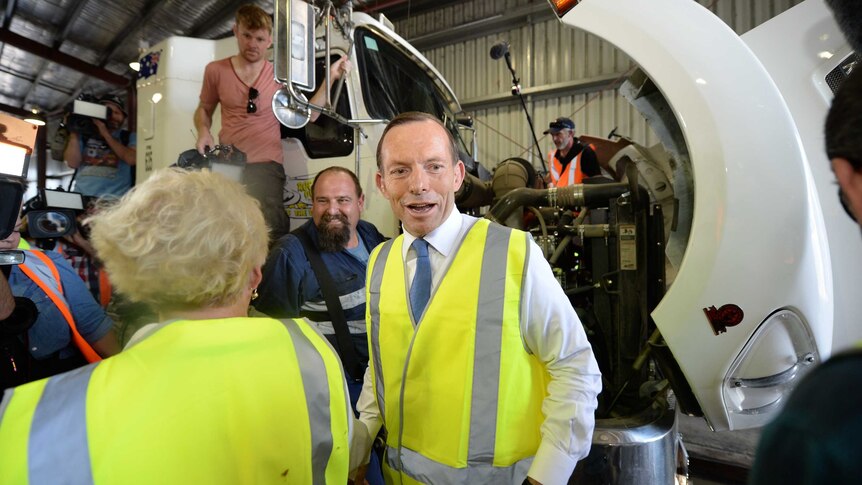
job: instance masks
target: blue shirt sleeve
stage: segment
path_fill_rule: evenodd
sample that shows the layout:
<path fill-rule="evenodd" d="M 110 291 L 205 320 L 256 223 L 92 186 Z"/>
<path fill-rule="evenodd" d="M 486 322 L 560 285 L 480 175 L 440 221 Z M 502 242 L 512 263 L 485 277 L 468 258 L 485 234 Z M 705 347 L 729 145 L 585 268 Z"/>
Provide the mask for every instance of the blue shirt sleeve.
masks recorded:
<path fill-rule="evenodd" d="M 303 281 L 304 275 L 310 270 L 310 266 L 299 241 L 295 236 L 287 235 L 271 252 L 263 269 L 263 277 L 258 289 L 259 298 L 253 303 L 256 309 L 274 318 L 292 318 L 300 316 L 300 309 L 305 300 L 303 293 L 304 288 Z"/>
<path fill-rule="evenodd" d="M 103 310 L 93 297 L 85 284 L 68 262 L 57 253 L 45 252 L 56 265 L 63 287 L 64 295 L 69 305 L 79 333 L 87 342 L 92 343 L 104 337 L 113 325 L 113 321 Z"/>

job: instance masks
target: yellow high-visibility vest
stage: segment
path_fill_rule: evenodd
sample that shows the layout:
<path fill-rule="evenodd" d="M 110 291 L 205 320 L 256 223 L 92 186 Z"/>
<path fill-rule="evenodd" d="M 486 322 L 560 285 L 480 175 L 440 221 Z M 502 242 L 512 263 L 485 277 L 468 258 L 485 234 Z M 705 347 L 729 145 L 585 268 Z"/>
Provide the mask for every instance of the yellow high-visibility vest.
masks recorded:
<path fill-rule="evenodd" d="M 76 370 L 7 390 L 0 409 L 0 483 L 154 484 L 228 483 L 235 484 L 281 483 L 302 484 L 347 483 L 350 407 L 339 359 L 323 338 L 304 321 L 261 318 L 174 321 L 118 355 Z"/>
<path fill-rule="evenodd" d="M 544 419 L 541 409 L 549 376 L 539 360 L 525 350 L 519 325 L 526 311 L 522 306 L 522 286 L 529 252 L 527 234 L 479 219 L 467 233 L 418 322 L 413 322 L 405 279 L 401 236 L 378 247 L 369 259 L 368 304 L 369 346 L 376 397 L 388 433 L 385 472 L 392 483 L 522 483 L 541 440 L 540 427 Z"/>

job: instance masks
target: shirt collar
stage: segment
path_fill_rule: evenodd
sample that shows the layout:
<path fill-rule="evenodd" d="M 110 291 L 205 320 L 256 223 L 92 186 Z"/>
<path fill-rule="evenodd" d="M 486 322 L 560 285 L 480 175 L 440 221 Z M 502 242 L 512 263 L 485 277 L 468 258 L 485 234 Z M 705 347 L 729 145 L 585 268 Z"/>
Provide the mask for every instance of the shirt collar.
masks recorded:
<path fill-rule="evenodd" d="M 442 224 L 423 237 L 434 249 L 445 257 L 448 257 L 455 245 L 461 229 L 462 215 L 454 205 L 449 215 Z M 417 238 L 404 229 L 402 223 L 404 242 L 404 250 L 409 249 L 413 242 Z"/>

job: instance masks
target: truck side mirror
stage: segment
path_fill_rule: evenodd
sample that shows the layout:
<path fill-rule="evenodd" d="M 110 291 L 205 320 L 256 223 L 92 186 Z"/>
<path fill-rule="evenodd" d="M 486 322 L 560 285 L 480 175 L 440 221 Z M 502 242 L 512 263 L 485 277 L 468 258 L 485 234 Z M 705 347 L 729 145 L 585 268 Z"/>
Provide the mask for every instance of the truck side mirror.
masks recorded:
<path fill-rule="evenodd" d="M 313 91 L 315 87 L 314 48 L 315 19 L 313 6 L 301 0 L 277 0 L 275 4 L 274 49 L 274 70 L 276 80 L 284 84 L 291 84 L 304 91 Z"/>

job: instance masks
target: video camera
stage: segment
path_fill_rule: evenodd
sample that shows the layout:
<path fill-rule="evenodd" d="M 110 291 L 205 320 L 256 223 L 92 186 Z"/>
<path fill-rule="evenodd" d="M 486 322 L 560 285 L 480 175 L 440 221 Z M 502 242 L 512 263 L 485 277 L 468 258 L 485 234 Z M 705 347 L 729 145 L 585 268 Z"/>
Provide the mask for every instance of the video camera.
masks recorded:
<path fill-rule="evenodd" d="M 105 105 L 101 104 L 99 99 L 94 96 L 87 94 L 81 94 L 73 103 L 67 106 L 65 111 L 67 115 L 64 124 L 69 131 L 78 133 L 81 136 L 88 138 L 99 138 L 100 136 L 92 119 L 98 119 L 104 121 L 108 119 L 108 109 Z"/>
<path fill-rule="evenodd" d="M 0 114 L 0 240 L 5 239 L 14 231 L 26 184 L 26 177 L 29 166 L 29 162 L 35 143 L 37 128 L 36 126 L 5 114 Z M 0 250 L 0 265 L 21 264 L 24 260 L 24 253 L 16 249 Z"/>
<path fill-rule="evenodd" d="M 53 239 L 68 235 L 74 234 L 77 229 L 76 215 L 85 210 L 86 206 L 83 194 L 61 190 L 41 189 L 38 195 L 25 203 L 23 212 L 26 218 L 29 236 L 36 239 Z"/>
<path fill-rule="evenodd" d="M 246 162 L 246 154 L 233 145 L 217 145 L 211 149 L 207 148 L 206 154 L 202 155 L 194 149 L 186 150 L 179 155 L 177 162 L 174 166 L 190 170 L 200 170 L 205 168 L 210 170 L 215 173 L 220 173 L 230 179 L 241 183 L 243 170 Z"/>
<path fill-rule="evenodd" d="M 0 240 L 5 239 L 10 236 L 15 229 L 20 206 L 23 196 L 25 185 L 22 178 L 8 175 L 9 174 L 0 174 Z M 24 256 L 23 252 L 16 249 L 0 250 L 0 265 L 13 265 L 22 263 L 24 260 Z"/>

